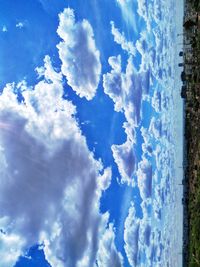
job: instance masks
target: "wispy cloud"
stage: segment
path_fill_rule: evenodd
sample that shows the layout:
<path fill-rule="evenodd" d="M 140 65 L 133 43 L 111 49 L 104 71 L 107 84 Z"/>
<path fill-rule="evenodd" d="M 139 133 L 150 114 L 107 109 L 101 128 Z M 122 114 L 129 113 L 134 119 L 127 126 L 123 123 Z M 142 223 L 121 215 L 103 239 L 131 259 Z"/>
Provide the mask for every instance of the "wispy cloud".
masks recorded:
<path fill-rule="evenodd" d="M 119 55 L 116 57 L 109 57 L 108 62 L 111 67 L 111 72 L 103 75 L 103 80 L 104 92 L 113 100 L 115 109 L 118 112 L 123 112 L 126 118 L 126 122 L 124 124 L 125 131 L 127 135 L 127 141 L 123 145 L 119 146 L 112 145 L 113 154 L 115 161 L 118 165 L 119 170 L 122 177 L 123 182 L 127 181 L 129 184 L 133 183 L 133 175 L 135 168 L 135 154 L 134 150 L 135 136 L 135 129 L 141 121 L 142 115 L 142 107 L 143 95 L 147 94 L 149 87 L 149 72 L 137 72 L 135 68 L 133 63 L 132 56 L 129 57 L 126 68 L 125 72 L 122 71 L 121 62 L 121 56 Z"/>
<path fill-rule="evenodd" d="M 137 19 L 135 9 L 133 3 L 133 1 L 129 0 L 117 0 L 117 2 L 120 8 L 122 13 L 123 19 L 127 24 L 127 25 L 130 29 L 134 29 L 135 33 L 136 32 L 138 31 L 137 24 Z"/>
<path fill-rule="evenodd" d="M 121 183 L 126 183 L 133 186 L 135 183 L 133 179 L 133 175 L 135 170 L 136 161 L 136 157 L 133 145 L 134 145 L 132 141 L 131 143 L 131 140 L 127 140 L 124 144 L 120 145 L 113 145 L 112 148 L 113 156 L 116 163 L 118 167 L 121 177 Z"/>

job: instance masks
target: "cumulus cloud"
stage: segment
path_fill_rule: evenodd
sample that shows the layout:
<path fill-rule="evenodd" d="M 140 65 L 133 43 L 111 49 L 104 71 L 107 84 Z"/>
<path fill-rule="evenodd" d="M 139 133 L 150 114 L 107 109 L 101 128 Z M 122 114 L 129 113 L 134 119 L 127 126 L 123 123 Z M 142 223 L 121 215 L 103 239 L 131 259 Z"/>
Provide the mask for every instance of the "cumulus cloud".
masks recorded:
<path fill-rule="evenodd" d="M 111 32 L 114 37 L 114 41 L 121 46 L 121 48 L 127 52 L 131 55 L 135 55 L 136 51 L 136 50 L 132 42 L 131 41 L 127 41 L 125 37 L 125 35 L 122 31 L 122 33 L 120 33 L 119 29 L 115 27 L 115 25 L 113 21 L 111 21 Z"/>
<path fill-rule="evenodd" d="M 104 233 L 99 245 L 99 249 L 97 257 L 98 261 L 98 266 L 101 267 L 111 267 L 109 266 L 122 267 L 123 265 L 123 259 L 121 253 L 118 252 L 115 245 L 114 241 L 115 237 L 113 226 L 112 224 L 109 224 L 109 226 Z"/>
<path fill-rule="evenodd" d="M 112 68 L 111 73 L 115 74 L 112 85 L 109 78 L 109 88 L 117 89 L 123 97 L 119 97 L 113 90 L 107 90 L 115 105 L 115 110 L 124 112 L 128 123 L 126 130 L 128 133 L 127 140 L 131 135 L 131 129 L 135 128 L 136 135 L 140 131 L 143 140 L 141 145 L 142 151 L 142 160 L 137 164 L 136 158 L 136 168 L 137 184 L 142 200 L 140 207 L 142 211 L 142 215 L 136 215 L 135 207 L 131 206 L 129 210 L 129 214 L 126 220 L 130 226 L 125 228 L 124 238 L 125 242 L 125 251 L 128 259 L 131 266 L 152 266 L 173 265 L 173 256 L 169 249 L 177 250 L 175 242 L 171 240 L 170 233 L 175 225 L 174 220 L 170 215 L 172 211 L 175 213 L 173 180 L 175 176 L 173 163 L 174 157 L 174 149 L 172 141 L 174 137 L 172 136 L 173 118 L 171 111 L 174 104 L 171 102 L 173 98 L 172 89 L 174 86 L 174 75 L 175 71 L 173 68 L 174 50 L 173 38 L 168 38 L 173 35 L 173 29 L 171 21 L 173 18 L 170 13 L 173 9 L 169 2 L 153 1 L 148 2 L 144 0 L 138 2 L 138 13 L 144 20 L 146 24 L 134 46 L 137 52 L 141 55 L 141 59 L 138 74 L 149 71 L 149 76 L 148 80 L 150 87 L 149 91 L 142 91 L 141 103 L 146 99 L 150 99 L 149 103 L 153 109 L 152 111 L 153 115 L 148 120 L 149 126 L 145 126 L 140 123 L 143 117 L 140 109 L 139 123 L 129 120 L 123 105 L 127 93 L 122 93 L 124 78 L 121 74 L 124 74 L 121 68 L 114 67 L 110 64 Z M 128 4 L 129 0 L 125 1 L 117 0 L 121 7 Z M 120 89 L 114 85 L 116 80 L 120 85 Z M 133 103 L 133 97 L 130 102 Z M 135 230 L 139 228 L 138 232 Z M 138 202 L 136 207 L 138 208 Z"/>
<path fill-rule="evenodd" d="M 151 236 L 152 234 L 151 226 L 150 224 L 148 212 L 148 207 L 145 203 L 142 207 L 143 217 L 141 218 L 137 217 L 136 213 L 136 209 L 133 203 L 131 203 L 131 205 L 129 209 L 128 215 L 125 221 L 124 228 L 124 240 L 125 244 L 124 247 L 129 263 L 131 267 L 142 266 L 142 263 L 146 262 L 146 266 L 150 266 L 149 262 L 150 252 L 152 244 Z M 145 258 L 145 262 L 144 261 Z"/>
<path fill-rule="evenodd" d="M 155 55 L 153 39 L 151 34 L 144 30 L 140 33 L 140 38 L 137 40 L 135 45 L 138 53 L 141 55 L 140 70 L 140 71 L 144 71 L 151 70 L 151 75 L 153 70 L 155 69 Z"/>
<path fill-rule="evenodd" d="M 137 176 L 138 185 L 140 192 L 140 194 L 143 200 L 146 200 L 147 198 L 151 198 L 152 192 L 152 166 L 150 162 L 145 158 L 143 158 L 141 162 L 140 161 L 138 165 Z"/>
<path fill-rule="evenodd" d="M 143 138 L 144 142 L 142 143 L 142 147 L 143 155 L 146 156 L 146 155 L 151 156 L 153 152 L 153 148 L 152 139 L 150 135 L 149 134 L 148 129 L 147 129 L 142 126 L 140 129 L 141 135 Z"/>
<path fill-rule="evenodd" d="M 94 159 L 92 152 L 88 149 L 85 138 L 82 134 L 75 118 L 76 108 L 71 102 L 62 99 L 63 90 L 62 81 L 62 75 L 53 69 L 50 58 L 46 56 L 43 68 L 40 68 L 40 73 L 44 78 L 33 87 L 28 87 L 24 81 L 22 90 L 23 100 L 18 103 L 17 96 L 12 92 L 21 85 L 8 84 L 0 97 L 0 148 L 1 171 L 0 204 L 0 218 L 6 218 L 6 224 L 1 224 L 0 241 L 6 249 L 9 245 L 12 256 L 0 258 L 2 266 L 9 267 L 18 257 L 20 253 L 25 253 L 26 249 L 35 244 L 44 244 L 45 255 L 51 266 L 78 266 L 82 266 L 81 262 L 88 262 L 87 267 L 94 266 L 100 238 L 104 233 L 108 218 L 108 216 L 99 214 L 99 203 L 101 192 L 109 187 L 111 178 L 111 169 L 107 168 L 101 176 L 99 172 L 103 170 L 101 162 Z M 117 251 L 111 253 L 111 258 L 116 263 Z"/>
<path fill-rule="evenodd" d="M 134 147 L 133 148 L 133 143 L 129 140 L 127 140 L 126 143 L 125 143 L 121 145 L 112 145 L 112 150 L 114 159 L 118 167 L 121 177 L 121 183 L 125 183 L 125 182 L 129 185 L 134 185 L 133 175 L 134 173 L 136 161 Z"/>
<path fill-rule="evenodd" d="M 161 220 L 162 212 L 162 208 L 165 200 L 164 197 L 165 199 L 164 192 L 164 188 L 160 185 L 158 185 L 156 186 L 154 192 L 155 190 L 154 196 L 153 203 L 152 207 L 153 205 L 153 210 L 154 216 L 157 220 Z"/>
<path fill-rule="evenodd" d="M 171 257 L 170 254 L 171 239 L 169 234 L 169 230 L 174 224 L 173 222 L 169 223 L 168 220 L 169 215 L 173 209 L 174 198 L 173 191 L 171 187 L 171 182 L 173 175 L 173 170 L 171 158 L 173 162 L 173 150 L 166 135 L 163 135 L 158 138 L 157 131 L 155 125 L 158 122 L 166 123 L 165 120 L 167 119 L 167 128 L 171 127 L 167 118 L 170 117 L 170 114 L 157 117 L 160 119 L 153 118 L 148 129 L 141 127 L 140 129 L 144 142 L 142 145 L 143 152 L 141 161 L 138 165 L 137 175 L 138 181 L 138 187 L 142 200 L 141 205 L 143 216 L 140 220 L 140 226 L 138 246 L 138 255 L 139 259 L 144 259 L 140 266 L 158 266 L 166 262 L 166 258 Z M 170 206 L 168 211 L 168 205 Z M 163 250 L 164 246 L 166 250 Z"/>
<path fill-rule="evenodd" d="M 109 167 L 105 169 L 103 174 L 99 180 L 98 178 L 98 183 L 100 188 L 103 190 L 104 190 L 108 189 L 111 183 L 112 175 L 112 171 L 111 167 Z"/>
<path fill-rule="evenodd" d="M 162 123 L 160 119 L 161 118 L 157 118 L 157 119 L 154 117 L 152 117 L 149 128 L 149 132 L 157 139 L 159 139 L 162 133 Z"/>
<path fill-rule="evenodd" d="M 163 247 L 169 247 L 170 242 L 169 239 L 168 232 L 161 230 L 163 227 L 162 223 L 164 222 L 163 217 L 163 206 L 169 203 L 167 200 L 170 194 L 167 188 L 171 188 L 167 181 L 166 170 L 166 166 L 169 166 L 166 161 L 162 161 L 167 157 L 163 153 L 164 148 L 160 147 L 161 154 L 158 156 L 163 163 L 161 173 L 159 169 L 153 172 L 152 162 L 154 162 L 154 151 L 149 153 L 145 150 L 142 155 L 142 160 L 139 162 L 136 174 L 137 176 L 137 184 L 142 200 L 140 207 L 143 215 L 138 215 L 136 211 L 136 204 L 132 203 L 129 209 L 128 215 L 125 221 L 124 232 L 125 251 L 130 265 L 133 267 L 138 266 L 160 266 L 164 261 Z M 148 130 L 142 127 L 141 131 L 146 148 L 151 144 L 153 149 L 153 141 L 156 137 L 151 135 Z M 154 164 L 157 164 L 156 160 Z"/>
<path fill-rule="evenodd" d="M 103 75 L 103 81 L 104 91 L 114 102 L 116 111 L 123 111 L 125 115 L 127 121 L 133 129 L 134 124 L 136 126 L 140 123 L 142 115 L 141 109 L 143 97 L 143 95 L 148 94 L 149 90 L 150 82 L 150 75 L 149 70 L 139 72 L 135 69 L 132 56 L 129 57 L 128 60 L 125 73 L 121 71 L 121 57 L 119 54 L 117 57 L 113 56 L 108 59 L 108 62 L 111 67 L 112 68 L 110 72 Z"/>
<path fill-rule="evenodd" d="M 125 93 L 122 88 L 123 78 L 121 74 L 121 56 L 119 55 L 116 57 L 110 57 L 108 61 L 110 65 L 112 68 L 111 72 L 103 75 L 103 80 L 104 92 L 114 101 L 115 105 L 114 107 L 116 111 L 122 111 L 122 110 L 124 107 L 124 103 Z"/>
<path fill-rule="evenodd" d="M 173 191 L 171 190 L 170 177 L 173 177 L 173 157 L 174 159 L 173 151 L 173 147 L 169 140 L 168 136 L 164 132 L 170 127 L 170 122 L 168 118 L 170 118 L 170 114 L 166 115 L 167 111 L 163 110 L 161 115 L 157 117 L 152 117 L 150 124 L 148 129 L 141 127 L 140 131 L 144 141 L 142 145 L 143 155 L 142 154 L 143 159 L 148 160 L 147 159 L 155 164 L 155 169 L 152 173 L 152 191 L 151 193 L 152 197 L 152 214 L 155 220 L 159 221 L 164 220 L 162 217 L 163 213 L 162 210 L 165 205 L 170 202 L 169 195 L 173 203 Z M 146 199 L 144 192 L 144 184 L 141 183 L 142 180 L 137 182 L 143 199 Z M 163 123 L 165 126 L 165 131 L 163 131 Z M 141 173 L 140 167 L 139 169 Z"/>
<path fill-rule="evenodd" d="M 133 62 L 133 57 L 136 53 L 136 49 L 142 54 L 147 45 L 145 42 L 145 34 L 141 36 L 142 42 L 136 42 L 136 45 L 126 39 L 125 34 L 120 32 L 118 28 L 116 28 L 114 22 L 111 21 L 111 32 L 114 37 L 114 41 L 121 46 L 122 50 L 127 52 L 128 56 L 127 64 L 124 72 L 122 69 L 121 55 L 109 57 L 108 62 L 111 67 L 111 71 L 103 75 L 103 82 L 104 92 L 113 100 L 115 111 L 124 113 L 126 120 L 123 126 L 127 135 L 127 141 L 122 145 L 112 146 L 113 156 L 118 166 L 119 171 L 121 175 L 121 181 L 126 182 L 130 185 L 134 185 L 133 176 L 135 169 L 135 162 L 138 160 L 135 158 L 134 145 L 136 141 L 135 133 L 140 125 L 142 118 L 142 104 L 148 97 L 151 81 L 151 73 L 147 65 L 142 64 L 138 72 L 136 69 Z M 131 5 L 130 1 L 117 1 L 123 11 L 124 10 Z M 152 149 L 148 146 L 149 152 L 150 154 Z M 123 159 L 130 159 L 130 155 L 132 162 Z M 131 147 L 127 151 L 127 144 Z"/>
<path fill-rule="evenodd" d="M 52 66 L 51 61 L 49 56 L 46 56 L 44 59 L 44 66 L 34 68 L 37 73 L 39 78 L 45 78 L 48 82 L 59 80 L 57 81 L 62 81 L 62 74 L 55 71 Z"/>
<path fill-rule="evenodd" d="M 151 5 L 145 0 L 140 0 L 142 1 L 138 1 L 138 7 L 137 11 L 139 15 L 143 18 L 146 23 L 148 31 L 149 29 L 150 31 L 150 21 L 149 14 L 148 10 L 149 12 L 148 7 Z"/>
<path fill-rule="evenodd" d="M 100 79 L 101 69 L 100 57 L 100 53 L 97 49 L 95 44 L 94 35 L 92 27 L 88 21 L 84 19 L 84 20 L 80 22 L 76 22 L 74 12 L 72 9 L 68 8 L 59 14 L 59 25 L 57 31 L 62 40 L 57 46 L 59 53 L 60 58 L 62 62 L 62 67 L 61 69 L 64 76 L 66 76 L 68 83 L 76 93 L 78 95 L 81 97 L 85 97 L 87 100 L 91 100 L 95 95 L 98 85 Z"/>
<path fill-rule="evenodd" d="M 142 117 L 142 109 L 143 95 L 147 94 L 149 90 L 149 86 L 150 76 L 149 71 L 141 72 L 137 72 L 134 67 L 133 60 L 132 56 L 129 57 L 126 68 L 125 72 L 122 71 L 121 62 L 121 55 L 109 57 L 108 62 L 111 67 L 112 68 L 110 72 L 103 75 L 103 82 L 104 92 L 112 99 L 114 103 L 114 107 L 117 112 L 123 112 L 127 121 L 124 124 L 125 131 L 127 135 L 127 142 L 120 146 L 118 145 L 113 145 L 112 148 L 114 158 L 117 165 L 122 178 L 121 181 L 129 184 L 134 184 L 132 175 L 133 176 L 135 164 L 136 159 L 135 158 L 134 146 L 135 140 L 135 130 L 139 125 L 141 121 Z"/>
<path fill-rule="evenodd" d="M 163 19 L 168 18 L 168 20 L 171 16 L 170 15 L 170 11 L 167 1 L 166 3 L 162 3 L 158 0 L 153 1 L 149 2 L 146 0 L 140 0 L 142 1 L 138 1 L 138 7 L 137 11 L 139 15 L 143 18 L 146 23 L 147 30 L 150 31 L 151 29 L 151 23 L 153 22 L 159 24 L 164 25 Z M 164 10 L 166 13 L 166 14 L 163 12 Z"/>
<path fill-rule="evenodd" d="M 162 99 L 161 96 L 161 92 L 157 90 L 155 90 L 153 96 L 151 100 L 152 106 L 155 110 L 158 114 L 161 110 L 161 103 Z"/>
<path fill-rule="evenodd" d="M 142 210 L 142 217 L 138 217 L 136 214 L 136 209 L 134 204 L 132 202 L 129 210 L 128 215 L 125 221 L 124 228 L 124 240 L 125 244 L 124 247 L 127 258 L 131 267 L 142 266 L 140 267 L 151 266 L 159 266 L 166 261 L 162 258 L 164 245 L 165 244 L 167 250 L 168 246 L 167 242 L 165 239 L 165 229 L 160 230 L 158 224 L 152 224 L 152 218 L 150 218 L 150 204 L 144 202 L 141 206 Z"/>
<path fill-rule="evenodd" d="M 132 267 L 137 266 L 138 256 L 139 235 L 140 220 L 136 217 L 136 213 L 134 205 L 132 205 L 129 209 L 128 215 L 125 221 L 124 232 L 124 238 L 125 246 L 124 246 L 127 257 L 129 262 Z"/>
<path fill-rule="evenodd" d="M 8 224 L 7 226 L 8 221 L 4 216 L 3 221 L 1 218 L 0 221 L 0 227 L 5 229 L 6 227 L 6 234 L 5 232 L 1 230 L 0 235 L 0 250 L 1 266 L 3 267 L 14 266 L 15 262 L 16 264 L 16 260 L 20 255 L 21 251 L 21 247 L 25 244 L 24 243 L 23 237 L 19 237 L 19 236 L 13 233 L 8 233 Z"/>
<path fill-rule="evenodd" d="M 151 70 L 151 78 L 154 79 L 154 78 L 166 87 L 166 84 L 168 84 L 172 74 L 174 73 L 172 69 L 174 64 L 173 61 L 173 52 L 172 47 L 174 46 L 173 39 L 174 29 L 169 25 L 173 25 L 173 19 L 171 15 L 173 11 L 173 7 L 171 6 L 170 2 L 161 2 L 157 0 L 149 2 L 145 0 L 138 1 L 138 7 L 137 12 L 140 17 L 143 18 L 146 23 L 146 27 L 142 30 L 140 34 L 140 38 L 135 42 L 136 51 L 140 53 L 141 57 L 140 69 L 146 70 L 149 69 Z"/>

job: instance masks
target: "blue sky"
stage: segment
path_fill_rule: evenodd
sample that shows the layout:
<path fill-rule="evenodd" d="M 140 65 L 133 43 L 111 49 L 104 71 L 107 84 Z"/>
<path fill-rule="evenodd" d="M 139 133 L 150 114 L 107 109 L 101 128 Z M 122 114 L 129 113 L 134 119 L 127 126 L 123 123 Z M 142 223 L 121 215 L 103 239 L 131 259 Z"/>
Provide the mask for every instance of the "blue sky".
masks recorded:
<path fill-rule="evenodd" d="M 181 112 L 181 100 L 176 103 L 178 94 L 174 91 L 177 74 L 175 63 L 176 57 L 175 39 L 177 26 L 173 18 L 177 12 L 171 1 L 135 1 L 127 0 L 93 1 L 32 0 L 0 1 L 0 89 L 0 152 L 2 188 L 0 192 L 0 255 L 2 267 L 33 267 L 57 266 L 62 267 L 158 266 L 165 264 L 171 265 L 176 257 L 177 245 L 181 240 L 180 232 L 175 231 L 174 238 L 170 238 L 172 229 L 180 229 L 175 216 L 171 221 L 170 214 L 179 208 L 181 196 L 174 181 L 177 177 L 176 167 L 177 163 L 176 154 L 182 143 L 177 143 L 177 135 L 175 111 Z"/>

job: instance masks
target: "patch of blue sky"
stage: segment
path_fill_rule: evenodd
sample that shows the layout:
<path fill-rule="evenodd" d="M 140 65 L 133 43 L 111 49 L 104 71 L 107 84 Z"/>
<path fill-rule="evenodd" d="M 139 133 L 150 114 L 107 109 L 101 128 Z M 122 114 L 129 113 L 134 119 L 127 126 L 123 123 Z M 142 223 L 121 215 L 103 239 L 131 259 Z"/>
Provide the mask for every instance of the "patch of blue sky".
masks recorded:
<path fill-rule="evenodd" d="M 31 84 L 35 83 L 36 75 L 33 70 L 39 65 L 43 65 L 43 59 L 46 54 L 50 54 L 53 55 L 57 53 L 56 45 L 59 40 L 57 36 L 56 31 L 58 24 L 58 19 L 53 19 L 47 15 L 38 1 L 33 1 L 17 0 L 14 2 L 10 0 L 6 1 L 0 1 L 0 8 L 1 12 L 0 16 L 0 20 L 7 28 L 7 32 L 0 32 L 1 49 L 0 54 L 1 61 L 0 72 L 0 87 L 2 88 L 6 83 L 15 81 L 18 82 L 25 78 Z M 17 23 L 22 23 L 23 27 L 16 27 Z M 28 73 L 27 70 L 31 70 Z"/>
<path fill-rule="evenodd" d="M 68 7 L 67 3 L 66 2 L 66 1 L 51 0 L 51 2 L 49 5 L 49 0 L 37 0 L 37 2 L 41 4 L 42 8 L 44 11 L 46 13 L 52 17 L 53 19 L 57 20 L 58 14 L 58 13 L 62 12 L 64 8 Z"/>
<path fill-rule="evenodd" d="M 141 63 L 142 57 L 142 55 L 137 51 L 136 50 L 136 54 L 133 59 L 133 63 L 136 70 L 139 71 Z"/>
<path fill-rule="evenodd" d="M 34 266 L 41 267 L 50 267 L 50 264 L 46 261 L 45 257 L 44 252 L 38 245 L 35 245 L 27 251 L 26 256 L 21 256 L 17 262 L 14 266 L 15 267 L 36 267 Z"/>
<path fill-rule="evenodd" d="M 100 87 L 96 95 L 92 101 L 88 101 L 84 99 L 80 99 L 74 92 L 73 90 L 66 85 L 65 88 L 65 93 L 64 97 L 71 100 L 76 105 L 77 109 L 77 114 L 76 116 L 80 124 L 81 129 L 83 133 L 86 137 L 88 145 L 91 151 L 95 150 L 94 151 L 95 156 L 97 159 L 100 157 L 105 167 L 113 164 L 113 160 L 111 148 L 111 144 L 120 144 L 124 142 L 126 136 L 123 128 L 122 127 L 125 120 L 123 113 L 119 113 L 115 112 L 113 107 L 113 103 L 108 96 L 104 94 L 103 90 L 100 85 Z"/>
<path fill-rule="evenodd" d="M 143 113 L 142 122 L 142 126 L 146 128 L 148 128 L 150 123 L 151 117 L 152 119 L 152 113 L 153 115 L 154 111 L 151 105 L 148 101 L 143 101 L 142 108 L 142 115 Z"/>

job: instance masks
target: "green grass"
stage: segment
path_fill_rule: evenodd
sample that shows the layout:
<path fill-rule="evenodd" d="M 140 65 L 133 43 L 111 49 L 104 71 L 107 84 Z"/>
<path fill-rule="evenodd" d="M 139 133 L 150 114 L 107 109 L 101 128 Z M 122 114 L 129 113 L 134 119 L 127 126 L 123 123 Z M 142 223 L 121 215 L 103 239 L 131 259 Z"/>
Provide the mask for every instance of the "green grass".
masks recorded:
<path fill-rule="evenodd" d="M 197 181 L 194 192 L 190 192 L 189 205 L 189 212 L 190 216 L 189 225 L 190 229 L 189 234 L 189 267 L 200 267 L 200 171 L 197 176 Z"/>

